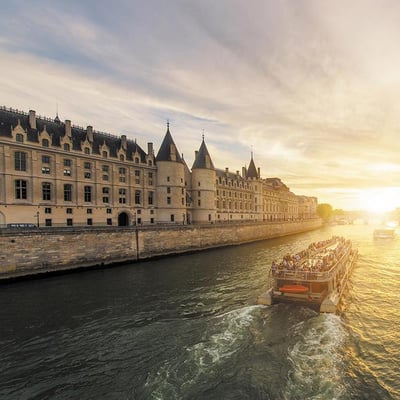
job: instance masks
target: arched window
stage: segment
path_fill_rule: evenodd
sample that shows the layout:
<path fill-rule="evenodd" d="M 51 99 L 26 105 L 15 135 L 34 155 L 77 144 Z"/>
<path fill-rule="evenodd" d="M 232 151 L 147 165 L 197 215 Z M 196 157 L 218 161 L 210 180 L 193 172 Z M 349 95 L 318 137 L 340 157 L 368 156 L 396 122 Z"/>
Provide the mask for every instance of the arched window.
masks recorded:
<path fill-rule="evenodd" d="M 135 163 L 139 163 L 139 157 L 135 157 L 134 160 Z"/>
<path fill-rule="evenodd" d="M 121 160 L 119 161 L 124 161 L 125 158 L 124 155 L 121 154 L 119 158 Z"/>

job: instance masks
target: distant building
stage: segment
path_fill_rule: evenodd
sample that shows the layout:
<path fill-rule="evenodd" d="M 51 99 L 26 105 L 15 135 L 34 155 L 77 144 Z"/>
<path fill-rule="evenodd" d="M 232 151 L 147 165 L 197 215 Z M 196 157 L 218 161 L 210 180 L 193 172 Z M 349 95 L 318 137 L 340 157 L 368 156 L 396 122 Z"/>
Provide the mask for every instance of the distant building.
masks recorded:
<path fill-rule="evenodd" d="M 85 128 L 72 125 L 70 120 L 60 121 L 58 115 L 53 119 L 39 117 L 32 109 L 28 113 L 3 107 L 0 111 L 0 226 L 31 224 L 42 226 L 119 226 L 159 224 L 221 223 L 239 221 L 282 221 L 315 218 L 317 203 L 316 197 L 297 196 L 278 178 L 263 179 L 256 167 L 252 155 L 248 168 L 242 168 L 242 173 L 215 168 L 203 137 L 199 150 L 195 152 L 195 160 L 190 170 L 174 142 L 168 125 L 164 139 L 155 157 L 152 143 L 147 143 L 147 153 L 135 141 L 94 130 L 92 126 Z"/>

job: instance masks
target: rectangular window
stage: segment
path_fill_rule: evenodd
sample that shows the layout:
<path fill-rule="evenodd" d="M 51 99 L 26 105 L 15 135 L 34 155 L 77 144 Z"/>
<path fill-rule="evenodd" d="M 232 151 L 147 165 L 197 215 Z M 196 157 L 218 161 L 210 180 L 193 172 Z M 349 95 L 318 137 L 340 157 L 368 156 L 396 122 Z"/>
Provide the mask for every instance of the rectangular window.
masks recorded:
<path fill-rule="evenodd" d="M 89 169 L 90 171 L 91 167 L 91 163 L 89 162 L 84 162 L 84 169 Z"/>
<path fill-rule="evenodd" d="M 152 191 L 151 191 L 149 192 L 148 193 L 148 205 L 153 205 L 153 197 L 154 195 Z"/>
<path fill-rule="evenodd" d="M 45 219 L 45 226 L 50 227 L 52 226 L 52 219 Z"/>
<path fill-rule="evenodd" d="M 103 195 L 104 194 L 108 194 L 109 192 L 109 188 L 107 187 L 103 187 L 102 190 Z"/>
<path fill-rule="evenodd" d="M 72 165 L 72 160 L 70 159 L 64 159 L 63 164 L 64 162 L 64 166 L 69 167 Z"/>
<path fill-rule="evenodd" d="M 22 200 L 23 199 L 27 199 L 27 181 L 23 180 L 16 180 L 15 183 L 15 198 L 18 199 Z"/>
<path fill-rule="evenodd" d="M 72 201 L 72 185 L 70 184 L 64 184 L 64 201 Z"/>
<path fill-rule="evenodd" d="M 52 209 L 50 207 L 46 207 L 45 210 L 45 214 L 51 214 L 52 213 Z"/>
<path fill-rule="evenodd" d="M 87 202 L 91 202 L 92 200 L 92 187 L 90 186 L 84 186 L 84 201 Z"/>
<path fill-rule="evenodd" d="M 92 209 L 90 208 L 87 209 L 87 214 L 92 214 Z"/>
<path fill-rule="evenodd" d="M 109 176 L 107 175 L 103 175 L 102 178 L 104 181 L 108 181 L 109 180 Z"/>
<path fill-rule="evenodd" d="M 15 170 L 18 171 L 26 171 L 27 154 L 24 152 L 15 152 Z"/>
<path fill-rule="evenodd" d="M 141 192 L 140 190 L 136 190 L 135 193 L 135 204 L 141 204 Z"/>
<path fill-rule="evenodd" d="M 85 172 L 84 174 L 84 178 L 89 179 L 91 178 L 91 173 L 89 172 Z"/>
<path fill-rule="evenodd" d="M 135 170 L 135 175 L 136 177 L 140 177 L 140 170 Z"/>
<path fill-rule="evenodd" d="M 41 170 L 43 174 L 50 174 L 50 168 L 48 167 L 42 167 Z"/>
<path fill-rule="evenodd" d="M 51 163 L 50 162 L 50 156 L 44 155 L 42 155 L 42 163 L 47 164 Z"/>
<path fill-rule="evenodd" d="M 126 177 L 124 176 L 120 176 L 119 178 L 119 182 L 123 183 L 126 182 Z"/>
<path fill-rule="evenodd" d="M 93 221 L 92 218 L 88 218 L 87 220 L 87 224 L 88 226 L 92 226 L 93 225 Z"/>
<path fill-rule="evenodd" d="M 65 177 L 66 176 L 71 176 L 71 170 L 69 169 L 64 169 L 63 173 Z"/>
<path fill-rule="evenodd" d="M 120 167 L 119 170 L 119 174 L 124 175 L 126 174 L 126 168 Z"/>
<path fill-rule="evenodd" d="M 167 204 L 170 205 L 171 203 L 171 197 L 167 197 Z"/>
<path fill-rule="evenodd" d="M 66 211 L 67 214 L 72 214 L 73 213 L 73 209 L 71 208 L 67 208 Z"/>
<path fill-rule="evenodd" d="M 107 208 L 106 212 L 107 214 L 111 214 L 112 213 L 112 209 L 108 208 Z"/>
<path fill-rule="evenodd" d="M 174 214 L 171 214 L 170 217 L 170 221 L 173 222 L 175 221 Z"/>
<path fill-rule="evenodd" d="M 171 188 L 169 187 L 167 187 L 167 193 L 170 194 L 171 192 Z"/>
<path fill-rule="evenodd" d="M 108 226 L 109 225 L 112 225 L 112 219 L 111 218 L 107 218 L 106 222 Z"/>
<path fill-rule="evenodd" d="M 107 172 L 108 174 L 109 170 L 109 166 L 107 165 L 102 165 L 102 170 L 103 172 Z"/>
<path fill-rule="evenodd" d="M 73 226 L 73 219 L 71 218 L 69 218 L 65 221 L 67 222 L 67 226 Z"/>
<path fill-rule="evenodd" d="M 104 195 L 102 199 L 103 203 L 109 203 L 109 197 L 105 196 Z"/>
<path fill-rule="evenodd" d="M 51 184 L 47 182 L 43 182 L 45 183 L 42 183 L 42 199 L 45 201 L 50 201 L 51 199 Z"/>

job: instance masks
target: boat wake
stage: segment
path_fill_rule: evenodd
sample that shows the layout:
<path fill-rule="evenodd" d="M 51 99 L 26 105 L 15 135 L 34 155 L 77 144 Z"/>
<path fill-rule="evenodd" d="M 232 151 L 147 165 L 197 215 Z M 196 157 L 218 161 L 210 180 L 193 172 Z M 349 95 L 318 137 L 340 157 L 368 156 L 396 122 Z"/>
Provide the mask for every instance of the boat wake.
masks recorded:
<path fill-rule="evenodd" d="M 343 362 L 340 353 L 340 349 L 347 336 L 346 330 L 342 324 L 340 318 L 334 314 L 322 314 L 299 323 L 294 327 L 291 337 L 290 342 L 294 343 L 288 350 L 288 359 L 292 366 L 289 372 L 286 386 L 284 392 L 284 399 L 340 399 L 345 392 L 345 388 L 341 371 L 343 371 Z"/>
<path fill-rule="evenodd" d="M 201 393 L 205 393 L 220 383 L 221 375 L 226 381 L 229 370 L 233 371 L 232 366 L 241 357 L 241 353 L 247 345 L 250 334 L 249 326 L 262 311 L 263 306 L 249 306 L 212 317 L 213 321 L 208 321 L 208 326 L 213 326 L 212 330 L 205 331 L 200 337 L 200 341 L 183 349 L 177 348 L 176 357 L 165 361 L 159 366 L 158 370 L 149 374 L 146 381 L 144 392 L 140 398 L 168 399 L 195 398 Z"/>

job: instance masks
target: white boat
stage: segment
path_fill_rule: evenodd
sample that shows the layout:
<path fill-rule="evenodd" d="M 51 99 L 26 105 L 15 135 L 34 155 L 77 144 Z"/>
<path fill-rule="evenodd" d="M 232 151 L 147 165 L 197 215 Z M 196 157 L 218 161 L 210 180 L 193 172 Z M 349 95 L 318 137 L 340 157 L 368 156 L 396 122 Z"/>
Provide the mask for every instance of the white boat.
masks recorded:
<path fill-rule="evenodd" d="M 351 241 L 341 237 L 334 237 L 328 240 L 312 244 L 306 249 L 294 255 L 285 256 L 279 264 L 275 263 L 271 266 L 267 291 L 259 296 L 258 304 L 270 305 L 281 302 L 308 306 L 323 312 L 335 312 L 338 306 L 358 254 L 357 250 L 353 248 Z"/>
<path fill-rule="evenodd" d="M 382 228 L 380 229 L 375 229 L 373 235 L 375 240 L 376 239 L 393 239 L 395 236 L 395 229 L 391 228 Z"/>

